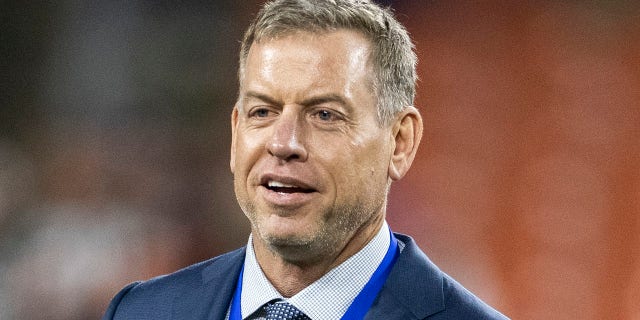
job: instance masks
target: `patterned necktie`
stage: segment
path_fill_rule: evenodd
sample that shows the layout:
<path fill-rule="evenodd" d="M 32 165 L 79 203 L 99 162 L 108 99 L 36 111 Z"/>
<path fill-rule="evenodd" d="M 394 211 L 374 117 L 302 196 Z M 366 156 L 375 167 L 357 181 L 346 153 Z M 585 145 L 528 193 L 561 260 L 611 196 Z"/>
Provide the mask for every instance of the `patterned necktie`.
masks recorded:
<path fill-rule="evenodd" d="M 277 302 L 272 302 L 265 305 L 264 308 L 266 312 L 266 320 L 311 320 L 308 316 L 294 306 L 284 301 L 275 301 Z"/>

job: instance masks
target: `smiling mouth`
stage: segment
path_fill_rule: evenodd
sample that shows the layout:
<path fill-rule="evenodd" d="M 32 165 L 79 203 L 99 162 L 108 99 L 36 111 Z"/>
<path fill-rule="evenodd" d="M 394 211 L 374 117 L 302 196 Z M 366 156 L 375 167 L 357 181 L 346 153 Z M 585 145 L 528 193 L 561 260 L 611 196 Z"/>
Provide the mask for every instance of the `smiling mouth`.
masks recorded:
<path fill-rule="evenodd" d="M 317 190 L 297 186 L 283 183 L 276 181 L 269 181 L 265 184 L 262 185 L 269 190 L 274 192 L 290 194 L 293 193 L 311 193 Z"/>

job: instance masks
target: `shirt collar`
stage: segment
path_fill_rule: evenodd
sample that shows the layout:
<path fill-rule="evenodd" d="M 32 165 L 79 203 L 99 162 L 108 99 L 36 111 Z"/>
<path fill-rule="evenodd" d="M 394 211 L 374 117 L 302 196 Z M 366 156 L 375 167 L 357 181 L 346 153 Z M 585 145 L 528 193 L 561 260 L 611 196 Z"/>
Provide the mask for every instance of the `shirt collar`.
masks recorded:
<path fill-rule="evenodd" d="M 257 311 L 266 303 L 274 299 L 281 299 L 287 301 L 305 313 L 312 319 L 340 319 L 368 281 L 383 259 L 388 249 L 390 242 L 390 233 L 386 220 L 376 235 L 365 247 L 303 290 L 289 299 L 282 297 L 265 276 L 256 259 L 252 244 L 253 236 L 249 237 L 244 264 L 244 272 L 242 284 L 241 309 L 243 319 Z"/>

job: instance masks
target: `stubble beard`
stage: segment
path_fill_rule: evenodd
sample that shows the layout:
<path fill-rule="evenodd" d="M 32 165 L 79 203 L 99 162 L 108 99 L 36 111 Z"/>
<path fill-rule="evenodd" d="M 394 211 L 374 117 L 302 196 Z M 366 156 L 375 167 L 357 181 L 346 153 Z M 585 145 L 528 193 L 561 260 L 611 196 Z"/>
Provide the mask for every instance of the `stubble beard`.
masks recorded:
<path fill-rule="evenodd" d="M 320 214 L 309 232 L 297 235 L 285 236 L 270 233 L 260 226 L 260 219 L 255 205 L 249 201 L 241 203 L 241 207 L 252 224 L 253 229 L 259 234 L 253 235 L 261 238 L 272 252 L 288 262 L 299 265 L 311 264 L 336 257 L 359 230 L 373 221 L 375 216 L 383 211 L 382 207 L 386 205 L 386 195 L 381 195 L 380 200 L 368 205 L 356 201 L 357 205 L 345 206 L 328 209 Z"/>

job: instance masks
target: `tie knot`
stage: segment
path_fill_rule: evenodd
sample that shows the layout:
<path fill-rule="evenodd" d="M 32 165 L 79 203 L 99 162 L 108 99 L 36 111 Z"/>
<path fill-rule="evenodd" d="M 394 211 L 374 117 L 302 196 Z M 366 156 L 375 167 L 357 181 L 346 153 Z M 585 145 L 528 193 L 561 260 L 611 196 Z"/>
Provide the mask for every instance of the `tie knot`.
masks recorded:
<path fill-rule="evenodd" d="M 310 318 L 301 311 L 294 306 L 285 301 L 277 301 L 266 304 L 264 308 L 266 312 L 266 320 L 310 320 Z"/>

